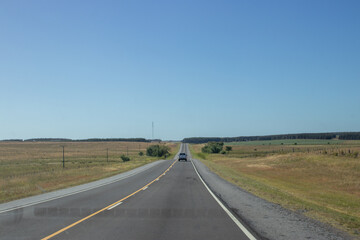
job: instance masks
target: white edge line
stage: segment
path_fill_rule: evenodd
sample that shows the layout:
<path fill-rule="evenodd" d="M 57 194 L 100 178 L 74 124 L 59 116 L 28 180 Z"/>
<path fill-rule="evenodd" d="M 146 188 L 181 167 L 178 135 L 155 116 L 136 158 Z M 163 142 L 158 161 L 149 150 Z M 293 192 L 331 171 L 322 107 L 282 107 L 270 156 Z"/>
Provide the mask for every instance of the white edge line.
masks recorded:
<path fill-rule="evenodd" d="M 228 215 L 242 231 L 250 240 L 256 240 L 256 238 L 242 225 L 239 221 L 224 205 L 210 189 L 204 181 L 198 172 L 192 160 L 191 161 L 193 166 L 197 174 L 201 181 L 204 185 L 211 195 L 216 201 L 223 209 Z"/>
<path fill-rule="evenodd" d="M 27 207 L 50 201 L 65 197 L 77 194 L 83 192 L 87 191 L 100 187 L 117 182 L 133 176 L 142 172 L 144 171 L 139 171 L 141 172 L 136 172 L 118 179 L 116 179 L 110 182 L 100 184 L 95 186 L 89 187 L 85 189 L 80 190 L 66 194 L 61 195 L 59 196 L 53 197 L 46 199 L 33 202 L 10 208 L 4 210 L 0 210 L 0 214 L 11 211 Z M 155 166 L 153 166 L 149 168 L 144 170 L 145 171 L 153 167 Z M 63 190 L 65 189 L 61 189 L 59 190 Z M 155 167 L 157 165 L 156 163 Z"/>
<path fill-rule="evenodd" d="M 107 210 L 110 210 L 120 205 L 121 204 L 123 203 L 121 202 L 118 203 L 108 208 Z"/>

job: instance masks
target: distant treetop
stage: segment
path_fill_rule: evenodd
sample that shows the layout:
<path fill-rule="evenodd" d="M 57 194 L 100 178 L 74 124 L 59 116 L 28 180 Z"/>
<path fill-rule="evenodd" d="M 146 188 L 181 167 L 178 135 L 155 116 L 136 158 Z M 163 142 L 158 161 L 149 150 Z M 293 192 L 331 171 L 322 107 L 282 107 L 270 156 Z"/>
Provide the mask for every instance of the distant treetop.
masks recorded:
<path fill-rule="evenodd" d="M 184 138 L 183 141 L 185 143 L 198 143 L 219 142 L 232 142 L 247 141 L 268 140 L 272 140 L 295 139 L 324 139 L 331 140 L 329 139 L 350 140 L 360 140 L 360 132 L 335 132 L 331 133 L 309 133 L 287 134 L 278 135 L 256 136 L 250 136 L 228 137 L 200 137 Z"/>

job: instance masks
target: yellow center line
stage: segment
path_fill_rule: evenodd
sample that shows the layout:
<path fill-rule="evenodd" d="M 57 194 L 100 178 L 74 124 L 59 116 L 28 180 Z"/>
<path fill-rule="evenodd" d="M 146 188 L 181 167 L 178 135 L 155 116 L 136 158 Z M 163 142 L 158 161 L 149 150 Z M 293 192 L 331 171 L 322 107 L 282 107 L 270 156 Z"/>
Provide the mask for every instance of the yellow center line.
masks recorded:
<path fill-rule="evenodd" d="M 168 172 L 177 161 L 175 160 L 169 167 L 167 170 L 165 170 L 163 174 L 156 178 L 155 179 L 136 191 L 125 197 L 105 207 L 100 210 L 89 215 L 69 225 L 46 237 L 42 238 L 42 240 L 46 240 L 51 238 L 71 228 L 88 219 L 100 213 L 117 204 L 120 202 L 122 202 L 132 196 L 139 192 L 144 188 L 150 185 L 156 181 L 158 179 L 165 173 Z"/>

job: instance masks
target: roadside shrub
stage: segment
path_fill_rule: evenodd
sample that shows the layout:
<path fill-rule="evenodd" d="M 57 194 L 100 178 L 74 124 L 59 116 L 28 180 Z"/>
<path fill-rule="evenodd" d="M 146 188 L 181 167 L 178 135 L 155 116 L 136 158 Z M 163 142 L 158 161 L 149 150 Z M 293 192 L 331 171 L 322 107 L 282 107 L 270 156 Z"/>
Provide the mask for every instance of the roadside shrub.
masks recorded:
<path fill-rule="evenodd" d="M 125 155 L 121 155 L 121 158 L 123 161 L 124 162 L 130 161 L 130 158 L 129 157 Z"/>
<path fill-rule="evenodd" d="M 226 146 L 225 149 L 227 151 L 232 151 L 232 147 L 230 146 Z"/>
<path fill-rule="evenodd" d="M 206 160 L 206 155 L 203 153 L 199 153 L 197 154 L 199 158 Z"/>
<path fill-rule="evenodd" d="M 223 150 L 219 153 L 224 154 L 228 153 L 227 152 Z"/>
<path fill-rule="evenodd" d="M 156 157 L 168 156 L 170 153 L 170 148 L 168 146 L 158 145 L 151 145 L 153 146 L 149 146 L 146 151 L 146 155 Z"/>
<path fill-rule="evenodd" d="M 144 154 L 141 150 L 139 153 L 139 156 L 143 156 Z"/>
<path fill-rule="evenodd" d="M 221 151 L 223 148 L 224 143 L 222 142 L 211 142 L 207 143 L 202 149 L 202 152 L 205 153 L 217 153 L 221 152 Z"/>

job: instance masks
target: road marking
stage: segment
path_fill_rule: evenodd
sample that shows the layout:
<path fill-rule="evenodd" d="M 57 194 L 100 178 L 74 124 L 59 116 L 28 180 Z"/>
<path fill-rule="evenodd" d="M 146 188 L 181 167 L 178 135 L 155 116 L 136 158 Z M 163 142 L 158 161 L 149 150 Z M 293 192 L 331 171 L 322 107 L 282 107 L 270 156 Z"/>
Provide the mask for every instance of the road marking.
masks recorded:
<path fill-rule="evenodd" d="M 120 202 L 116 204 L 111 207 L 110 207 L 106 210 L 110 210 L 116 207 L 116 206 L 120 206 L 118 205 L 122 204 L 122 202 Z"/>
<path fill-rule="evenodd" d="M 142 189 L 143 190 L 145 190 L 149 187 L 147 186 Z M 156 181 L 156 180 L 155 179 L 155 181 Z"/>
<path fill-rule="evenodd" d="M 120 203 L 134 195 L 150 185 L 155 182 L 157 178 L 161 177 L 161 174 L 160 176 L 150 182 L 141 188 L 127 196 L 109 205 L 104 208 L 97 211 L 69 225 L 68 226 L 61 229 L 54 233 L 43 238 L 42 239 L 42 240 L 46 240 L 51 238 L 73 227 L 90 218 L 112 207 L 115 205 Z M 170 170 L 177 161 L 175 160 L 169 167 L 165 172 Z"/>
<path fill-rule="evenodd" d="M 198 172 L 193 162 L 194 161 L 191 161 L 196 173 L 198 173 L 197 174 L 201 181 L 204 185 L 211 195 L 216 201 L 223 209 L 228 215 L 242 231 L 250 240 L 256 240 L 256 238 L 245 228 L 235 216 L 231 213 L 217 197 L 210 189 L 204 181 Z"/>

